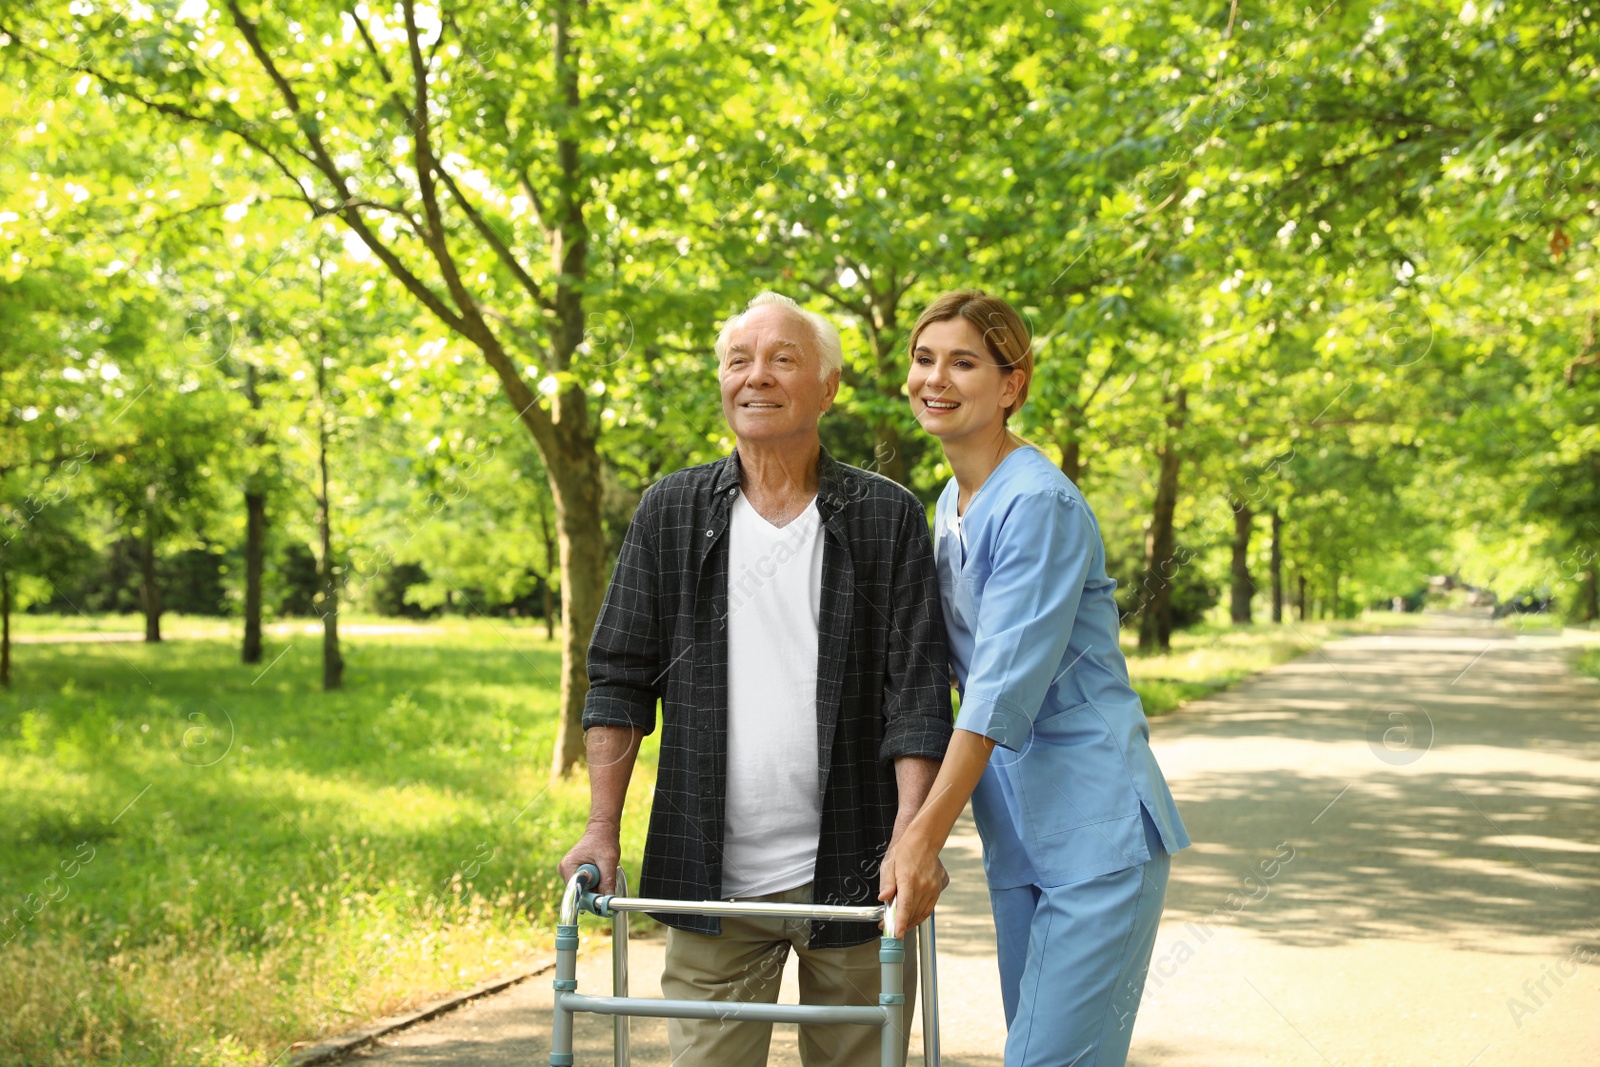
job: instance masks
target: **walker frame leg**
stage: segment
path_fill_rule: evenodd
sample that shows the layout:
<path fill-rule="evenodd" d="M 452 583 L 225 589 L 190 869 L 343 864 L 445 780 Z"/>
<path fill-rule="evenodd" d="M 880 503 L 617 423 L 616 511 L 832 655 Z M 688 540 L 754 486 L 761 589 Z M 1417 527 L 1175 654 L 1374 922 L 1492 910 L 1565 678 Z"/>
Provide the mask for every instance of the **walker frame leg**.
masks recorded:
<path fill-rule="evenodd" d="M 629 997 L 628 948 L 628 914 L 620 911 L 613 914 L 613 997 Z M 630 1030 L 630 1016 L 618 1015 L 614 1019 L 614 1053 L 615 1067 L 630 1067 L 631 1059 Z M 615 894 L 622 896 L 627 896 L 628 886 L 625 871 L 619 866 L 616 872 Z"/>
<path fill-rule="evenodd" d="M 885 1010 L 887 1017 L 881 1031 L 881 1067 L 903 1067 L 904 1032 L 903 1021 L 905 1013 L 904 976 L 904 949 L 902 938 L 884 936 L 880 942 L 879 958 L 880 966 L 880 988 L 879 1003 Z"/>
<path fill-rule="evenodd" d="M 918 939 L 924 1063 L 928 1067 L 939 1067 L 940 1062 L 935 917 L 931 912 L 929 917 L 921 926 Z"/>
<path fill-rule="evenodd" d="M 551 1067 L 573 1067 L 573 1013 L 563 1008 L 562 993 L 577 989 L 576 972 L 579 940 L 578 925 L 574 924 L 557 926 L 555 977 L 553 981 L 554 1001 L 550 1063 Z"/>

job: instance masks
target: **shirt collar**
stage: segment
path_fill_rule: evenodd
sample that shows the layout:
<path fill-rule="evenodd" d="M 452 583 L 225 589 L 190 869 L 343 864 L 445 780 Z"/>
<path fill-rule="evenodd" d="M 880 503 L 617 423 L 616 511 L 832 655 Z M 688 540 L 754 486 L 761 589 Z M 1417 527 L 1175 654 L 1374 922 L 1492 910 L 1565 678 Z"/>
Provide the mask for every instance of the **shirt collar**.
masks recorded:
<path fill-rule="evenodd" d="M 817 504 L 822 521 L 827 522 L 829 518 L 843 508 L 846 500 L 846 476 L 839 463 L 831 457 L 826 448 L 820 448 L 818 464 L 819 484 Z M 719 502 L 730 501 L 740 485 L 740 463 L 736 448 L 717 467 L 713 487 L 714 498 Z"/>

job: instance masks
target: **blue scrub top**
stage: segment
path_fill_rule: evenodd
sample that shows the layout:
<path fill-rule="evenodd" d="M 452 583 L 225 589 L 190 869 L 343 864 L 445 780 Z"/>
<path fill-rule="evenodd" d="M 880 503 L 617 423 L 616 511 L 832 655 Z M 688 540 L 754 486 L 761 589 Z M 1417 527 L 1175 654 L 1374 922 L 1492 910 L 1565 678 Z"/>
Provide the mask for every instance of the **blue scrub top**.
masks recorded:
<path fill-rule="evenodd" d="M 1130 868 L 1151 859 L 1140 809 L 1149 813 L 1169 854 L 1191 843 L 1149 744 L 1149 728 L 1118 643 L 1119 617 L 1098 524 L 1078 488 L 1036 449 L 1024 446 L 1007 455 L 958 517 L 958 484 L 952 479 L 938 501 L 935 519 L 935 551 L 953 670 L 962 701 L 955 727 L 989 737 L 998 744 L 972 799 L 981 836 L 990 887 L 1057 886 Z"/>

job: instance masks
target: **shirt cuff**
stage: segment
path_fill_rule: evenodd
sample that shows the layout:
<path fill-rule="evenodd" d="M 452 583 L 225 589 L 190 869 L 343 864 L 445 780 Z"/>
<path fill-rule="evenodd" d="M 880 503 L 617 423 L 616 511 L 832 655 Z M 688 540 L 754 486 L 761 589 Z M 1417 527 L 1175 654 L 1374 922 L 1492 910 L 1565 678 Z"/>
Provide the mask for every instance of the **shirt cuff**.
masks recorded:
<path fill-rule="evenodd" d="M 1033 719 L 1017 709 L 994 698 L 980 696 L 963 700 L 955 724 L 955 728 L 979 734 L 1012 751 L 1021 751 L 1027 744 L 1032 733 Z"/>
<path fill-rule="evenodd" d="M 656 710 L 658 696 L 655 692 L 621 686 L 603 686 L 589 689 L 581 722 L 584 730 L 599 726 L 640 729 L 646 734 L 652 733 L 656 726 Z"/>
<path fill-rule="evenodd" d="M 879 759 L 884 762 L 907 756 L 943 760 L 953 731 L 948 718 L 948 710 L 930 709 L 928 713 L 903 715 L 891 720 L 879 749 Z"/>

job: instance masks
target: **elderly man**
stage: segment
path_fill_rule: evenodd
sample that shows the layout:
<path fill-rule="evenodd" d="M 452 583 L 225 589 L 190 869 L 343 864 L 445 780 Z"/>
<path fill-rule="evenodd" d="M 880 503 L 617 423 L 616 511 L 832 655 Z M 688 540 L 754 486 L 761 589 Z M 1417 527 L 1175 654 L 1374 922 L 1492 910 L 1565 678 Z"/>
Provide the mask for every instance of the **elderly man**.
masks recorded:
<path fill-rule="evenodd" d="M 923 802 L 951 735 L 947 656 L 925 509 L 912 494 L 885 478 L 835 462 L 821 446 L 817 424 L 836 396 L 843 361 L 838 333 L 827 320 L 776 294 L 764 292 L 725 325 L 716 343 L 723 410 L 738 445 L 726 459 L 671 474 L 646 492 L 627 533 L 589 651 L 590 690 L 584 716 L 592 807 L 586 832 L 560 866 L 564 880 L 584 861 L 598 864 L 609 892 L 618 860 L 621 811 L 641 737 L 655 728 L 658 699 L 663 731 L 640 893 L 678 900 L 728 899 L 861 905 L 878 900 L 880 859 Z M 775 1001 L 786 954 L 796 952 L 803 1003 L 875 1005 L 879 987 L 875 929 L 860 923 L 786 922 L 661 915 L 668 928 L 663 994 L 674 999 Z M 669 1033 L 675 1067 L 739 1067 L 766 1063 L 771 1024 L 672 1020 Z M 879 1033 L 861 1025 L 802 1026 L 799 1047 L 807 1065 L 878 1064 Z M 914 950 L 908 943 L 907 1003 L 914 1002 Z"/>

